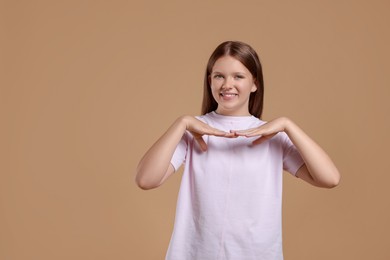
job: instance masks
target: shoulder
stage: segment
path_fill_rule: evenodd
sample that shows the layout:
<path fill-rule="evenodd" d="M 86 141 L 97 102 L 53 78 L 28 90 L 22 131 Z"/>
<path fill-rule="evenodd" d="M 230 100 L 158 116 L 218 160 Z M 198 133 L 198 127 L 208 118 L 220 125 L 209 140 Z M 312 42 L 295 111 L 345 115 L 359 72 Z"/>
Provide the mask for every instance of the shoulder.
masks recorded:
<path fill-rule="evenodd" d="M 195 116 L 195 118 L 207 124 L 209 124 L 215 121 L 217 119 L 213 116 L 213 112 L 212 112 L 202 115 Z"/>
<path fill-rule="evenodd" d="M 202 115 L 194 116 L 198 119 L 203 120 L 214 118 L 213 117 L 214 112 L 210 112 Z"/>

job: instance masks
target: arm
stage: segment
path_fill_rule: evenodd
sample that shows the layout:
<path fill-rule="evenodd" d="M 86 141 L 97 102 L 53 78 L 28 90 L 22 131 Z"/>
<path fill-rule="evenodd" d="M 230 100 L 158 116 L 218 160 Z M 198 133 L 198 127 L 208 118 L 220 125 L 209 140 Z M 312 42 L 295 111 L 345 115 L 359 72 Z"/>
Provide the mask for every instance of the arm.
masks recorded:
<path fill-rule="evenodd" d="M 292 121 L 287 118 L 283 117 L 271 121 L 257 128 L 251 129 L 244 131 L 237 131 L 235 135 L 252 136 L 262 135 L 261 137 L 255 140 L 253 144 L 259 144 L 266 140 L 271 138 L 279 132 L 284 131 L 296 147 L 301 155 L 305 163 L 298 171 L 296 175 L 299 178 L 306 181 L 311 184 L 319 187 L 330 188 L 337 186 L 340 180 L 340 175 L 338 170 L 330 158 L 322 148 L 316 143 L 300 128 Z"/>
<path fill-rule="evenodd" d="M 137 168 L 135 181 L 138 186 L 143 189 L 150 189 L 155 188 L 161 185 L 165 180 L 168 177 L 174 172 L 174 168 L 170 163 L 170 161 L 177 145 L 185 132 L 186 128 L 182 118 L 178 118 L 168 129 L 152 146 L 145 154 L 140 161 Z"/>
<path fill-rule="evenodd" d="M 305 163 L 297 172 L 296 176 L 306 181 L 311 184 L 319 187 L 330 188 L 334 187 L 338 185 L 340 180 L 340 174 L 338 170 L 331 159 L 323 149 L 315 142 L 300 128 L 293 122 L 289 119 L 285 119 L 286 123 L 285 131 L 300 153 Z"/>
<path fill-rule="evenodd" d="M 189 116 L 182 116 L 175 121 L 168 129 L 152 146 L 143 157 L 139 163 L 137 170 L 135 181 L 138 186 L 143 189 L 151 189 L 160 186 L 174 171 L 174 169 L 170 162 L 177 146 L 186 130 L 190 131 L 194 138 L 199 144 L 202 150 L 207 150 L 207 146 L 202 137 L 205 134 L 218 136 L 233 137 L 234 134 L 227 133 L 213 128 L 193 117 Z"/>

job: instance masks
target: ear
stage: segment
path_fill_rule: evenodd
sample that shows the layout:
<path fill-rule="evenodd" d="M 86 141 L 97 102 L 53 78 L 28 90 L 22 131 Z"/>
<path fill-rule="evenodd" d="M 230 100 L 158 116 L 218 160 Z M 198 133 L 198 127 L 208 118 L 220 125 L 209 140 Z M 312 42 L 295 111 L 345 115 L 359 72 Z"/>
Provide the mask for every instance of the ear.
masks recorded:
<path fill-rule="evenodd" d="M 255 92 L 257 89 L 257 87 L 254 80 L 253 85 L 251 89 L 251 92 Z"/>

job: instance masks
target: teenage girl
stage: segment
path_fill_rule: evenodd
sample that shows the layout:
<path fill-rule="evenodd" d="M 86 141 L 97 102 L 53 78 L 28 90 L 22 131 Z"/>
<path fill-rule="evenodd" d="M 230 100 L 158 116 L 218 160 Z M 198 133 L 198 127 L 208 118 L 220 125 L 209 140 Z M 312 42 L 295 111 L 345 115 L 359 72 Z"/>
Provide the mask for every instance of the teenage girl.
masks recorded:
<path fill-rule="evenodd" d="M 339 183 L 340 175 L 336 167 L 325 151 L 289 118 L 281 117 L 268 122 L 261 120 L 264 91 L 262 69 L 257 53 L 247 44 L 235 41 L 228 41 L 219 45 L 209 59 L 204 80 L 204 92 L 201 117 L 181 116 L 170 127 L 153 145 L 142 158 L 137 168 L 136 183 L 141 189 L 150 189 L 158 187 L 184 163 L 184 170 L 178 198 L 174 229 L 166 257 L 169 260 L 209 260 L 228 259 L 237 260 L 246 259 L 279 260 L 283 259 L 282 246 L 281 214 L 282 202 L 282 174 L 283 170 L 315 186 L 327 188 L 335 187 Z"/>

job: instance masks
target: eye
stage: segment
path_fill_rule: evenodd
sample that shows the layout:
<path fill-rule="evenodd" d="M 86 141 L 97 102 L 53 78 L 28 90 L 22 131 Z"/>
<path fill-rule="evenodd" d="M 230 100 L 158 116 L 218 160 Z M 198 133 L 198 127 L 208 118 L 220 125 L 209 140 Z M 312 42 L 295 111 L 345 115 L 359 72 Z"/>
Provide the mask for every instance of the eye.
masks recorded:
<path fill-rule="evenodd" d="M 246 78 L 242 75 L 236 75 L 235 78 L 238 79 L 243 79 Z"/>
<path fill-rule="evenodd" d="M 213 78 L 218 79 L 220 79 L 224 77 L 220 74 L 215 74 L 213 77 Z"/>

